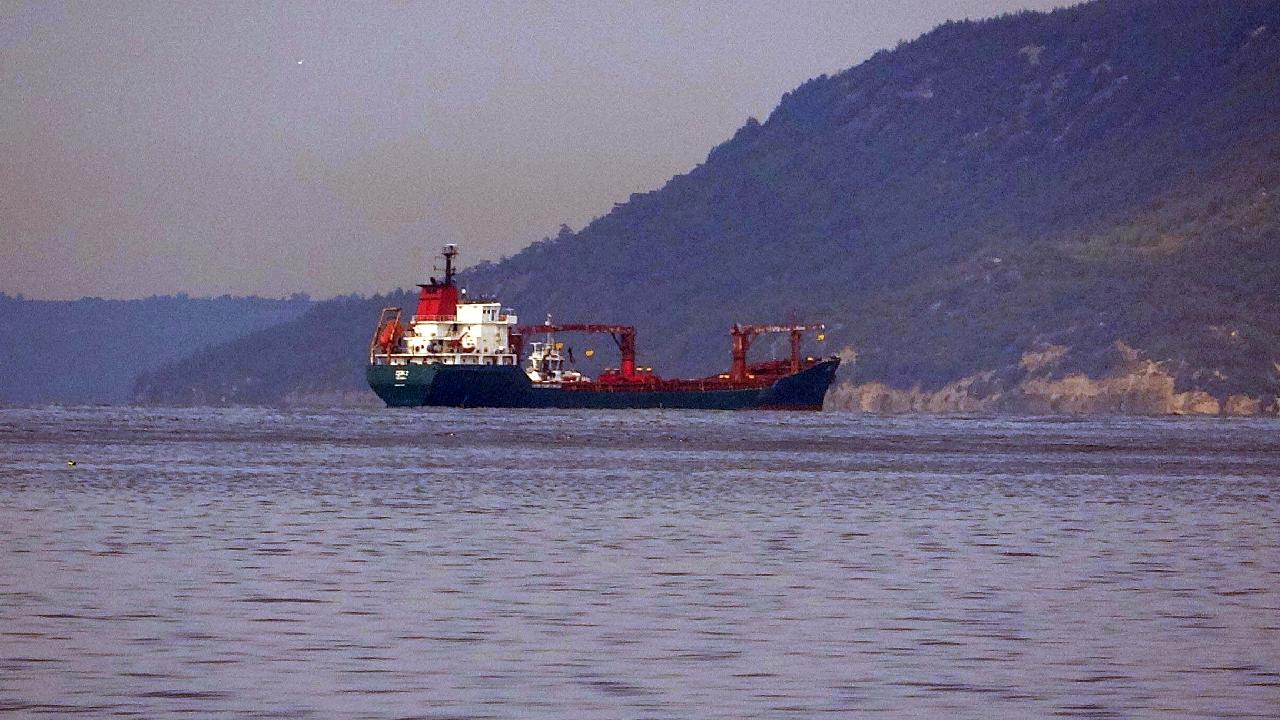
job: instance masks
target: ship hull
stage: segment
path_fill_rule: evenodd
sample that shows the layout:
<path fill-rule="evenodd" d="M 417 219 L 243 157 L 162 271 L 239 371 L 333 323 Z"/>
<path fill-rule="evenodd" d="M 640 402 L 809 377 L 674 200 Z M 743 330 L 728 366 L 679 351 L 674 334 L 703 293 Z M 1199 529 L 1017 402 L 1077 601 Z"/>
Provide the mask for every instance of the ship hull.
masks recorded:
<path fill-rule="evenodd" d="M 366 374 L 369 385 L 389 407 L 427 406 L 471 407 L 640 409 L 648 408 L 715 409 L 727 410 L 758 409 L 820 410 L 827 389 L 833 380 L 840 360 L 831 357 L 795 374 L 783 377 L 766 387 L 717 389 L 569 389 L 535 386 L 521 369 L 513 366 L 407 365 L 368 365 Z"/>

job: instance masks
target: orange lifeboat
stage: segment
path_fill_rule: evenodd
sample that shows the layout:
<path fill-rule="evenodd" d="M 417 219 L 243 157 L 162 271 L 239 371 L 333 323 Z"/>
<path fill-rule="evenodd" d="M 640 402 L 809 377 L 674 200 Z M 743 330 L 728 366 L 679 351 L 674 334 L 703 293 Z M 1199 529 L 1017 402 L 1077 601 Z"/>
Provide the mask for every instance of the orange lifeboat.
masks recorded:
<path fill-rule="evenodd" d="M 398 346 L 404 335 L 405 331 L 404 325 L 399 322 L 399 320 L 394 319 L 384 324 L 378 333 L 376 340 L 376 344 L 385 353 L 390 353 Z"/>

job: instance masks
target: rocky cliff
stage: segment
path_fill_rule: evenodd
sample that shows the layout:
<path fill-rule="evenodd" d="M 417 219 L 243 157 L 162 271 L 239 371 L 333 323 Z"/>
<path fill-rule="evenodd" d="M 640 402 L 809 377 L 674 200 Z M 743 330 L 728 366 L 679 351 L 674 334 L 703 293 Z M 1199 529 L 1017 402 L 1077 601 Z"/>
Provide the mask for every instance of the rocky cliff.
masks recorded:
<path fill-rule="evenodd" d="M 892 387 L 881 382 L 842 382 L 831 389 L 826 400 L 827 409 L 886 414 L 914 413 L 962 414 L 1009 413 L 1043 415 L 1054 414 L 1089 414 L 1253 416 L 1280 412 L 1280 397 L 1233 394 L 1220 398 L 1200 389 L 1179 390 L 1175 374 L 1161 363 L 1141 357 L 1138 351 L 1120 341 L 1112 348 L 1121 359 L 1115 369 L 1098 378 L 1067 369 L 1063 362 L 1069 352 L 1065 346 L 1049 346 L 1025 353 L 1018 367 L 1003 372 L 987 371 L 953 381 L 940 388 L 927 390 L 918 385 L 907 389 Z"/>

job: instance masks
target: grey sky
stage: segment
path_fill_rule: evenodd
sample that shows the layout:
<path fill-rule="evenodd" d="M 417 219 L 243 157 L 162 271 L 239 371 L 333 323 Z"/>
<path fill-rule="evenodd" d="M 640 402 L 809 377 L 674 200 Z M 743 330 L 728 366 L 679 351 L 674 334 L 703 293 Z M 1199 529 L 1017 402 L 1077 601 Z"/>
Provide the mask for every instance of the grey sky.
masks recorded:
<path fill-rule="evenodd" d="M 577 229 L 633 192 L 650 190 L 698 163 L 749 116 L 766 117 L 782 94 L 812 76 L 843 69 L 951 18 L 981 17 L 1021 8 L 1045 9 L 1069 3 L 1058 0 L 852 0 L 846 2 L 296 3 L 165 2 L 0 3 L 0 291 L 42 298 L 137 297 L 156 293 L 259 294 L 371 292 L 411 284 L 426 272 L 430 254 L 443 242 L 459 242 L 467 263 L 512 252 L 568 223 Z"/>

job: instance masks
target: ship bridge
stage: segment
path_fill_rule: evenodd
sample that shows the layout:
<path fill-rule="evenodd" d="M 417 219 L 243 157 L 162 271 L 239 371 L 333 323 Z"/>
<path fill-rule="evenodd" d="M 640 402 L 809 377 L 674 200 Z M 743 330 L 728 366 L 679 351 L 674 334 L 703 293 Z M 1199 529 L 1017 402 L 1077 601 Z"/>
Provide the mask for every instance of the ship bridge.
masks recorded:
<path fill-rule="evenodd" d="M 429 283 L 421 284 L 416 311 L 407 324 L 402 322 L 402 308 L 384 307 L 370 346 L 370 364 L 393 365 L 438 363 L 449 365 L 518 365 L 519 346 L 511 338 L 519 319 L 514 313 L 490 299 L 466 300 L 465 290 L 460 293 L 454 281 L 454 258 L 457 254 L 456 245 L 445 245 L 445 275 L 443 281 L 432 278 Z"/>

